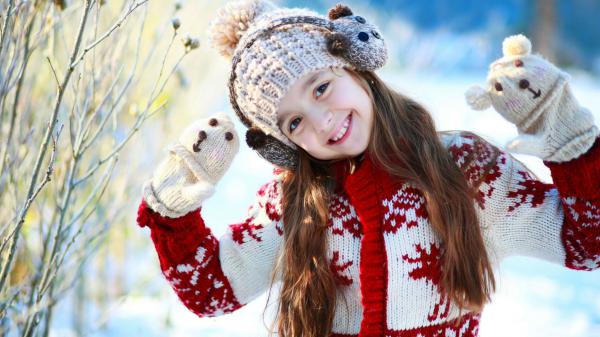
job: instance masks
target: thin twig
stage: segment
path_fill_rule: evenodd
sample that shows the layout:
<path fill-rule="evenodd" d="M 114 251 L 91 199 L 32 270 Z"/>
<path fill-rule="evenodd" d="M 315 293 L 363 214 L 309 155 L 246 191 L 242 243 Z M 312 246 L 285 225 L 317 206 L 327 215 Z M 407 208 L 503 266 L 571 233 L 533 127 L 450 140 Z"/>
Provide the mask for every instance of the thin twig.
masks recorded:
<path fill-rule="evenodd" d="M 43 180 L 39 184 L 36 188 L 32 195 L 26 202 L 25 207 L 29 208 L 31 204 L 46 184 L 51 181 L 51 178 L 55 162 L 57 148 L 56 147 L 56 141 L 62 129 L 63 125 L 61 125 L 58 132 L 56 137 L 53 136 L 52 141 L 53 143 L 51 155 L 49 164 L 47 168 L 46 173 Z M 18 227 L 14 227 L 12 232 L 10 232 L 4 240 L 0 249 L 0 251 L 3 251 L 5 247 L 7 241 L 14 237 L 15 234 Z"/>
<path fill-rule="evenodd" d="M 80 178 L 74 181 L 74 183 L 76 186 L 80 184 L 89 178 L 94 174 L 97 169 L 117 154 L 118 154 L 121 149 L 128 141 L 132 137 L 134 133 L 138 131 L 140 127 L 145 120 L 156 112 L 162 109 L 166 105 L 166 101 L 158 107 L 146 115 L 139 115 L 134 125 L 130 131 L 125 138 L 115 147 L 113 151 L 104 158 L 100 160 L 93 166 Z"/>
<path fill-rule="evenodd" d="M 2 33 L 0 39 L 0 59 L 2 59 L 2 55 L 4 43 L 6 38 L 6 34 L 8 30 L 8 24 L 10 20 L 10 16 L 11 17 L 14 4 L 14 0 L 10 0 L 9 2 L 9 6 L 7 9 L 6 13 L 2 27 Z M 0 65 L 0 69 L 2 68 Z"/>
<path fill-rule="evenodd" d="M 17 113 L 17 109 L 24 80 L 26 76 L 27 64 L 28 66 L 31 54 L 30 45 L 30 39 L 33 26 L 35 20 L 32 18 L 26 31 L 26 38 L 24 52 L 24 59 L 16 89 L 11 114 L 8 135 L 6 139 L 5 146 L 0 156 L 0 177 L 2 177 L 4 171 L 7 153 L 12 140 Z M 0 191 L 3 191 L 2 184 L 0 181 Z M 0 192 L 0 196 L 4 193 Z"/>
<path fill-rule="evenodd" d="M 177 30 L 174 30 L 170 41 L 162 61 L 161 67 L 160 69 L 158 78 L 154 85 L 154 86 L 151 91 L 150 97 L 152 97 L 154 94 L 158 84 L 160 81 L 162 77 L 167 57 L 175 39 L 177 35 Z"/>
<path fill-rule="evenodd" d="M 74 68 L 84 57 L 88 52 L 112 34 L 113 31 L 120 27 L 130 14 L 134 11 L 140 6 L 149 1 L 147 0 L 143 0 L 134 4 L 133 4 L 120 20 L 117 21 L 112 27 L 108 29 L 108 31 L 99 38 L 83 49 L 82 53 L 75 61 L 71 63 L 70 68 Z"/>
<path fill-rule="evenodd" d="M 77 145 L 75 152 L 79 155 L 83 154 L 86 147 L 85 142 L 87 139 L 87 135 L 92 122 L 108 100 L 117 84 L 120 77 L 122 70 L 122 66 L 115 76 L 115 78 L 108 89 L 105 95 L 99 104 L 89 118 L 81 134 L 81 138 Z M 102 122 L 101 122 L 97 132 L 89 143 L 91 144 L 101 129 L 105 122 L 114 110 L 114 103 L 113 108 L 109 111 Z M 119 98 L 123 96 L 122 93 Z"/>
<path fill-rule="evenodd" d="M 104 181 L 104 183 L 98 183 L 89 195 L 88 198 L 80 208 L 80 209 L 73 217 L 70 221 L 67 227 L 69 227 L 75 223 L 83 214 L 85 210 L 93 200 L 97 192 L 103 184 L 108 184 L 108 179 L 113 170 L 116 163 L 118 157 L 114 157 L 113 162 L 109 166 L 109 167 L 103 176 L 100 180 L 100 182 Z M 106 187 L 106 186 L 102 188 L 102 192 Z"/>
<path fill-rule="evenodd" d="M 85 221 L 83 221 L 81 225 L 62 251 L 60 257 L 49 261 L 49 265 L 55 265 L 52 274 L 48 279 L 48 281 L 43 284 L 39 294 L 42 296 L 53 283 L 52 281 L 58 273 L 66 255 L 70 248 L 76 241 L 76 240 L 83 231 Z M 105 191 L 117 161 L 117 157 L 115 157 L 105 172 L 103 176 L 90 194 L 91 198 L 97 197 L 96 200 L 101 198 Z M 77 219 L 73 219 L 65 229 L 69 229 L 71 225 L 75 223 Z M 94 211 L 93 208 L 86 217 Z M 82 211 L 88 206 L 85 205 Z"/>
<path fill-rule="evenodd" d="M 54 78 L 56 82 L 57 86 L 60 92 L 61 91 L 63 90 L 60 83 L 59 82 L 58 76 L 55 69 L 52 64 L 51 60 L 50 59 L 48 55 L 47 57 L 46 57 L 49 64 L 54 75 Z"/>

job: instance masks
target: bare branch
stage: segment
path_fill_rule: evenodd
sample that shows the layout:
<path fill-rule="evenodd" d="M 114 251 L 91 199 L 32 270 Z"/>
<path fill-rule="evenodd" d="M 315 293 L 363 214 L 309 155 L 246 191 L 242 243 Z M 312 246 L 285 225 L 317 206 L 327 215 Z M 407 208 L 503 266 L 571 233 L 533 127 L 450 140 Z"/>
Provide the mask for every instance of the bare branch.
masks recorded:
<path fill-rule="evenodd" d="M 57 134 L 55 138 L 53 135 L 52 140 L 53 144 L 52 149 L 50 161 L 48 165 L 44 179 L 39 183 L 31 197 L 26 201 L 25 206 L 28 209 L 37 196 L 46 184 L 51 181 L 51 178 L 54 166 L 57 148 L 56 147 L 56 142 L 59 135 L 62 130 L 63 125 L 61 125 Z M 12 232 L 7 235 L 2 244 L 0 248 L 0 252 L 4 250 L 7 241 L 14 237 L 18 226 L 15 226 Z"/>
<path fill-rule="evenodd" d="M 9 5 L 7 9 L 6 14 L 4 18 L 4 22 L 2 26 L 2 33 L 0 39 L 0 60 L 3 51 L 4 41 L 5 43 L 6 35 L 8 30 L 8 26 L 13 9 L 14 4 L 14 0 L 9 0 Z"/>
<path fill-rule="evenodd" d="M 55 277 L 63 263 L 65 257 L 70 248 L 76 241 L 76 240 L 83 231 L 85 221 L 83 221 L 81 225 L 63 250 L 59 258 L 56 259 L 57 255 L 54 256 L 50 261 L 49 265 L 51 266 L 55 263 L 51 276 L 47 278 L 47 282 L 44 282 L 40 291 L 40 295 L 44 294 L 52 284 L 51 280 Z M 101 198 L 105 191 L 118 158 L 114 158 L 110 165 L 106 170 L 103 176 L 90 194 L 88 201 L 93 200 L 95 196 L 97 201 Z M 65 229 L 69 229 L 71 225 L 73 225 L 81 215 L 80 213 L 76 218 L 72 219 L 69 224 Z M 94 212 L 92 208 L 85 217 L 86 218 Z M 87 202 L 81 210 L 82 213 L 87 206 L 88 202 Z"/>
<path fill-rule="evenodd" d="M 112 108 L 106 115 L 101 122 L 96 133 L 91 137 L 91 141 L 86 144 L 87 136 L 90 127 L 93 120 L 101 110 L 106 102 L 107 102 L 118 82 L 120 75 L 122 71 L 122 66 L 117 73 L 113 82 L 108 89 L 105 95 L 98 106 L 95 109 L 94 113 L 89 117 L 87 122 L 81 134 L 82 134 L 81 138 L 76 151 L 78 155 L 83 154 L 86 150 L 103 128 L 104 125 L 114 110 L 116 103 L 114 103 Z M 123 97 L 127 86 L 127 84 L 120 94 L 119 94 L 117 102 Z"/>
<path fill-rule="evenodd" d="M 167 57 L 175 39 L 177 35 L 177 30 L 174 30 L 173 34 L 170 41 L 164 56 L 162 62 L 158 78 L 154 85 L 154 86 L 151 91 L 150 98 L 154 95 L 156 89 L 161 80 L 165 65 Z"/>
<path fill-rule="evenodd" d="M 16 89 L 10 118 L 8 135 L 6 138 L 5 146 L 2 151 L 0 155 L 0 178 L 4 171 L 7 153 L 11 143 L 14 132 L 15 120 L 16 122 L 17 109 L 23 84 L 25 77 L 31 54 L 30 45 L 30 39 L 34 21 L 32 18 L 27 28 L 26 33 L 26 38 L 24 50 L 24 59 L 22 67 Z M 0 196 L 1 196 L 3 192 L 0 192 Z M 0 190 L 4 190 L 1 187 Z"/>
<path fill-rule="evenodd" d="M 54 75 L 55 80 L 57 85 L 58 90 L 61 91 L 63 90 L 59 81 L 55 68 L 53 66 L 51 61 L 49 57 L 47 57 L 48 62 Z"/>
<path fill-rule="evenodd" d="M 89 195 L 88 198 L 80 208 L 80 209 L 74 216 L 69 223 L 67 227 L 69 227 L 75 223 L 83 214 L 85 210 L 89 205 L 96 195 L 98 190 L 102 190 L 102 194 L 108 183 L 111 174 L 117 161 L 117 157 L 113 157 L 113 160 L 109 166 L 98 184 L 97 184 Z"/>
<path fill-rule="evenodd" d="M 144 4 L 148 2 L 148 0 L 142 0 L 138 2 L 133 4 L 128 10 L 121 19 L 116 22 L 112 27 L 99 38 L 86 47 L 84 49 L 79 57 L 75 61 L 71 63 L 70 68 L 74 68 L 84 57 L 88 52 L 112 34 L 112 32 L 119 28 L 129 15 L 139 7 Z"/>
<path fill-rule="evenodd" d="M 106 162 L 119 153 L 123 146 L 127 143 L 134 133 L 138 131 L 143 122 L 149 117 L 155 113 L 163 108 L 167 104 L 165 102 L 155 109 L 149 113 L 145 115 L 139 115 L 135 122 L 133 127 L 124 139 L 115 147 L 111 153 L 104 158 L 100 160 L 93 166 L 79 179 L 75 180 L 74 185 L 76 186 L 80 184 L 89 178 L 94 174 L 96 170 Z"/>

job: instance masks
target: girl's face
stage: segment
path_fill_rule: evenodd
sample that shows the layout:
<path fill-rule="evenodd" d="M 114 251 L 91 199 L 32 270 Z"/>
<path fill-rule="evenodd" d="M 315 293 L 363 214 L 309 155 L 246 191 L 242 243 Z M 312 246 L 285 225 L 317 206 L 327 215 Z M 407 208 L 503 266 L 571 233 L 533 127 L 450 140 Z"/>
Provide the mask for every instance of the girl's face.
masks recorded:
<path fill-rule="evenodd" d="M 370 139 L 374 116 L 372 102 L 368 93 L 351 73 L 343 68 L 328 68 L 309 73 L 296 81 L 281 101 L 277 112 L 279 129 L 293 142 L 317 159 L 326 160 L 354 157 L 363 153 L 366 149 Z"/>

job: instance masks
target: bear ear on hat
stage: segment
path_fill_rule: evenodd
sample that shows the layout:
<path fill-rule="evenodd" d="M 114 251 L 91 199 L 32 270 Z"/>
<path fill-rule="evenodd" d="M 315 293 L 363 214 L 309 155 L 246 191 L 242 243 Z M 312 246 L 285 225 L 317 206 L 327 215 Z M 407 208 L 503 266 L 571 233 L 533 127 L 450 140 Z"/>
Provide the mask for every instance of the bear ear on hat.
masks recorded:
<path fill-rule="evenodd" d="M 209 39 L 212 45 L 218 50 L 220 54 L 228 58 L 231 58 L 241 38 L 255 20 L 256 18 L 265 13 L 277 8 L 273 3 L 267 0 L 240 0 L 230 2 L 218 10 L 217 17 L 210 23 L 209 34 Z"/>
<path fill-rule="evenodd" d="M 504 39 L 502 47 L 504 56 L 523 56 L 531 54 L 531 43 L 529 39 L 525 36 L 521 34 L 510 36 Z"/>
<path fill-rule="evenodd" d="M 351 43 L 349 39 L 344 34 L 340 33 L 331 33 L 326 35 L 326 45 L 328 50 L 332 55 L 337 56 L 344 56 L 351 47 Z"/>

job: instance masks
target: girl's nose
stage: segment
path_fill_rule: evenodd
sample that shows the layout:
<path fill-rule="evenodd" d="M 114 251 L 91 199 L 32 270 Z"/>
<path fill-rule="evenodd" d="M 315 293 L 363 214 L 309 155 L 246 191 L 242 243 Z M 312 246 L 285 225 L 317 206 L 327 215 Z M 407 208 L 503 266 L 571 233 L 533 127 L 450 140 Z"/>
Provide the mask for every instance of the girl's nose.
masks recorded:
<path fill-rule="evenodd" d="M 329 132 L 332 126 L 333 116 L 332 112 L 327 111 L 325 112 L 321 112 L 320 115 L 315 118 L 315 120 L 318 130 L 320 133 L 324 133 Z"/>

